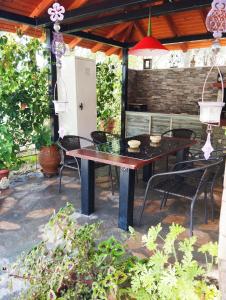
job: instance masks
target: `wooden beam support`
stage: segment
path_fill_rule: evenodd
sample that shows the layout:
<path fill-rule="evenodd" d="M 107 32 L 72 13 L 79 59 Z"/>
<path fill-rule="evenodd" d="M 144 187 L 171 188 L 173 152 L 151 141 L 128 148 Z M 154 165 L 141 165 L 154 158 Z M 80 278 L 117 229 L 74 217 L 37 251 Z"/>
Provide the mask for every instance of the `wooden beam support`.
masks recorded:
<path fill-rule="evenodd" d="M 116 26 L 116 27 L 112 29 L 110 33 L 105 37 L 107 38 L 111 38 L 117 35 L 123 31 L 130 26 L 130 23 L 122 23 L 124 24 L 120 24 Z M 100 50 L 102 46 L 100 43 L 97 43 L 93 48 L 92 46 L 91 51 L 95 53 L 96 52 Z"/>
<path fill-rule="evenodd" d="M 128 12 L 127 11 L 122 13 L 113 15 L 96 18 L 93 18 L 89 20 L 73 23 L 75 24 L 67 24 L 62 26 L 62 31 L 66 33 L 74 32 L 92 28 L 97 28 L 116 24 L 128 21 L 137 20 L 149 17 L 149 8 L 143 8 L 141 9 L 136 9 L 132 11 Z M 173 13 L 191 10 L 199 9 L 210 5 L 212 1 L 210 0 L 181 0 L 180 2 L 172 3 L 172 2 L 160 5 L 156 5 L 152 7 L 152 16 L 156 16 L 167 15 Z"/>
<path fill-rule="evenodd" d="M 86 32 L 80 31 L 82 32 L 78 32 L 72 33 L 70 34 L 73 35 L 83 39 L 92 40 L 90 41 L 98 42 L 109 45 L 114 46 L 120 48 L 122 48 L 128 45 L 125 43 L 120 42 L 113 39 L 109 39 L 101 36 Z"/>
<path fill-rule="evenodd" d="M 82 40 L 82 38 L 75 38 L 67 45 L 71 48 L 73 48 L 79 45 L 79 44 Z"/>
<path fill-rule="evenodd" d="M 29 17 L 34 18 L 38 17 L 40 15 L 45 11 L 47 10 L 49 6 L 53 3 L 54 0 L 42 0 L 37 6 L 31 13 L 29 16 Z M 21 30 L 24 32 L 26 32 L 29 27 L 28 25 L 22 25 Z"/>
<path fill-rule="evenodd" d="M 110 12 L 117 9 L 122 9 L 125 7 L 140 4 L 147 4 L 152 2 L 156 2 L 158 0 L 121 0 L 113 1 L 105 0 L 101 2 L 103 3 L 97 4 L 99 5 L 93 4 L 87 5 L 80 8 L 81 5 L 79 5 L 79 8 L 74 9 L 70 11 L 66 11 L 65 13 L 65 17 L 64 19 L 68 21 L 72 21 L 76 20 L 80 18 L 84 18 L 93 16 L 97 15 L 101 13 Z M 38 25 L 44 25 L 46 26 L 50 24 L 50 22 L 48 18 L 39 18 L 37 21 Z M 69 9 L 73 7 L 74 2 L 72 2 L 72 4 L 67 8 Z M 80 2 L 83 1 L 83 5 L 88 1 L 86 0 L 80 0 Z M 75 1 L 78 2 L 78 0 Z"/>
<path fill-rule="evenodd" d="M 31 26 L 36 26 L 36 20 L 33 18 L 25 16 L 10 12 L 6 11 L 0 10 L 0 19 L 1 19 L 18 23 L 25 24 Z"/>
<path fill-rule="evenodd" d="M 125 137 L 125 126 L 126 114 L 128 98 L 128 49 L 123 47 L 122 69 L 122 89 L 121 108 L 121 138 Z"/>
<path fill-rule="evenodd" d="M 57 141 L 59 137 L 59 124 L 58 115 L 55 114 L 54 105 L 52 99 L 53 101 L 54 95 L 54 90 L 55 84 L 57 80 L 57 76 L 56 59 L 55 55 L 52 53 L 51 48 L 53 37 L 52 28 L 47 30 L 47 43 L 50 53 L 50 69 L 51 71 L 49 80 L 50 84 L 49 88 L 50 92 L 50 119 L 51 125 L 52 139 L 53 141 Z M 56 91 L 56 97 L 57 95 L 57 89 Z"/>

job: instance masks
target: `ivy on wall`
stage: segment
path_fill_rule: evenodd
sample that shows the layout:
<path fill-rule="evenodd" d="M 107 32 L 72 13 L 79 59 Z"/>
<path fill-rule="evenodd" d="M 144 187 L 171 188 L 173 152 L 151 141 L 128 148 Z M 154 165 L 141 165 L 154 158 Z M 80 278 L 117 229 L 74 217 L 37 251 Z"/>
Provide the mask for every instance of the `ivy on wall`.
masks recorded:
<path fill-rule="evenodd" d="M 118 62 L 108 59 L 103 62 L 97 63 L 96 67 L 97 77 L 97 117 L 98 125 L 99 127 L 101 122 L 105 123 L 110 119 L 120 119 L 121 95 L 121 65 L 118 60 Z"/>
<path fill-rule="evenodd" d="M 49 115 L 49 84 L 48 82 L 49 70 L 48 66 L 40 66 L 38 63 L 38 56 L 42 62 L 47 61 L 49 51 L 41 44 L 39 40 L 30 38 L 20 37 L 12 35 L 2 35 L 0 38 L 0 58 L 1 62 L 0 67 L 0 124 L 4 124 L 6 126 L 9 133 L 13 138 L 14 142 L 14 150 L 18 151 L 20 145 L 24 145 L 31 142 L 32 136 L 37 132 Z"/>

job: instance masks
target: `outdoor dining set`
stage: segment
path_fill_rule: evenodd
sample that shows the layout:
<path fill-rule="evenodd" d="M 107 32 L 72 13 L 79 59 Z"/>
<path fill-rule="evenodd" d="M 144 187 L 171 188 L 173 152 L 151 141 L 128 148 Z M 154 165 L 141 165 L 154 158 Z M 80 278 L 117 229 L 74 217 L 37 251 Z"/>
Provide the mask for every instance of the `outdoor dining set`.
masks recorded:
<path fill-rule="evenodd" d="M 68 168 L 77 170 L 81 183 L 81 213 L 87 215 L 93 214 L 95 207 L 95 169 L 100 168 L 107 165 L 111 184 L 112 195 L 115 191 L 113 176 L 114 172 L 119 188 L 119 208 L 118 227 L 124 230 L 128 230 L 129 226 L 133 226 L 134 200 L 134 192 L 136 184 L 138 180 L 138 170 L 142 169 L 143 181 L 147 183 L 141 208 L 139 213 L 138 222 L 140 226 L 147 201 L 152 201 L 151 192 L 157 192 L 161 194 L 160 208 L 166 206 L 169 197 L 175 197 L 188 200 L 190 203 L 190 235 L 193 235 L 193 218 L 194 208 L 197 200 L 203 201 L 204 213 L 204 220 L 207 224 L 209 213 L 209 206 L 211 213 L 211 219 L 214 220 L 214 189 L 217 179 L 221 177 L 223 170 L 224 153 L 223 149 L 218 149 L 213 152 L 208 160 L 205 159 L 201 150 L 193 149 L 197 142 L 195 132 L 189 129 L 179 128 L 164 132 L 153 144 L 152 135 L 146 134 L 139 135 L 131 138 L 121 138 L 114 134 L 102 131 L 96 131 L 92 132 L 89 139 L 83 137 L 70 135 L 65 136 L 58 141 L 58 145 L 62 153 L 62 160 L 59 175 L 60 179 L 59 192 L 62 192 L 62 175 L 64 168 Z M 164 171 L 158 172 L 156 165 L 159 160 L 164 161 Z M 169 164 L 170 158 L 174 159 L 174 165 Z M 135 142 L 134 146 L 131 144 Z"/>

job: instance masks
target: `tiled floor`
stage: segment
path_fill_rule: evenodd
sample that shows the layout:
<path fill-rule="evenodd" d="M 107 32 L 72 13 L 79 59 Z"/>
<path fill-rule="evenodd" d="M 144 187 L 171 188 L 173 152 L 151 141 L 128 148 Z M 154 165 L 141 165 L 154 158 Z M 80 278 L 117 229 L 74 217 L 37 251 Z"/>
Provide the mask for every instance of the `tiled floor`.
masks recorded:
<path fill-rule="evenodd" d="M 162 222 L 164 230 L 167 233 L 168 226 L 173 222 L 178 223 L 188 228 L 189 224 L 189 203 L 181 199 L 169 199 L 165 208 L 160 210 L 160 199 L 159 195 L 153 195 L 153 201 L 146 207 L 141 226 L 137 227 L 137 220 L 139 215 L 145 187 L 145 183 L 140 179 L 136 187 L 135 192 L 134 227 L 139 233 L 140 238 L 134 241 L 126 238 L 125 234 L 117 228 L 118 214 L 118 196 L 117 187 L 114 197 L 111 192 L 106 170 L 101 170 L 102 174 L 97 175 L 96 186 L 96 210 L 94 214 L 89 217 L 83 216 L 79 213 L 80 207 L 80 183 L 77 176 L 72 172 L 67 173 L 63 178 L 63 186 L 61 195 L 58 192 L 58 178 L 44 178 L 42 174 L 38 172 L 31 173 L 27 175 L 22 175 L 13 180 L 9 189 L 1 192 L 0 197 L 0 261 L 6 259 L 12 262 L 23 250 L 27 250 L 39 241 L 42 227 L 46 223 L 53 212 L 58 210 L 68 202 L 72 202 L 76 209 L 76 214 L 77 222 L 81 224 L 88 222 L 103 221 L 102 231 L 103 237 L 114 235 L 119 238 L 124 239 L 133 253 L 142 257 L 147 255 L 146 250 L 142 247 L 141 238 L 142 234 L 147 232 L 148 227 Z M 219 213 L 221 202 L 221 196 L 222 190 L 220 182 L 215 191 L 215 197 L 216 205 L 214 222 L 209 221 L 209 224 L 204 224 L 204 213 L 201 198 L 195 207 L 194 228 L 194 232 L 198 237 L 198 245 L 202 244 L 211 240 L 215 242 L 218 238 Z M 188 236 L 188 229 L 184 234 Z"/>

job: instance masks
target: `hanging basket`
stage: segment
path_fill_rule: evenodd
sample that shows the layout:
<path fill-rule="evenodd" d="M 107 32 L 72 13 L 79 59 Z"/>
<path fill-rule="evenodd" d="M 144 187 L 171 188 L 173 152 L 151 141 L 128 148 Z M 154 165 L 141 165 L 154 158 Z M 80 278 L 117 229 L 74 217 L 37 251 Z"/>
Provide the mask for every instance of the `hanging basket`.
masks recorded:
<path fill-rule="evenodd" d="M 54 88 L 54 101 L 53 99 L 55 114 L 62 113 L 67 111 L 68 104 L 69 102 L 67 101 L 56 99 L 56 88 L 58 84 L 58 82 L 56 82 Z M 65 95 L 65 99 L 67 99 L 67 92 L 65 84 L 63 80 L 62 81 L 64 87 Z"/>
<path fill-rule="evenodd" d="M 219 126 L 220 122 L 221 112 L 224 105 L 225 105 L 224 100 L 224 85 L 222 75 L 218 66 L 216 66 L 217 69 L 220 76 L 222 91 L 221 97 L 221 101 L 204 101 L 204 95 L 207 82 L 208 78 L 212 71 L 215 66 L 212 66 L 206 77 L 203 88 L 202 95 L 202 101 L 198 102 L 198 103 L 200 107 L 200 121 L 203 123 Z"/>

